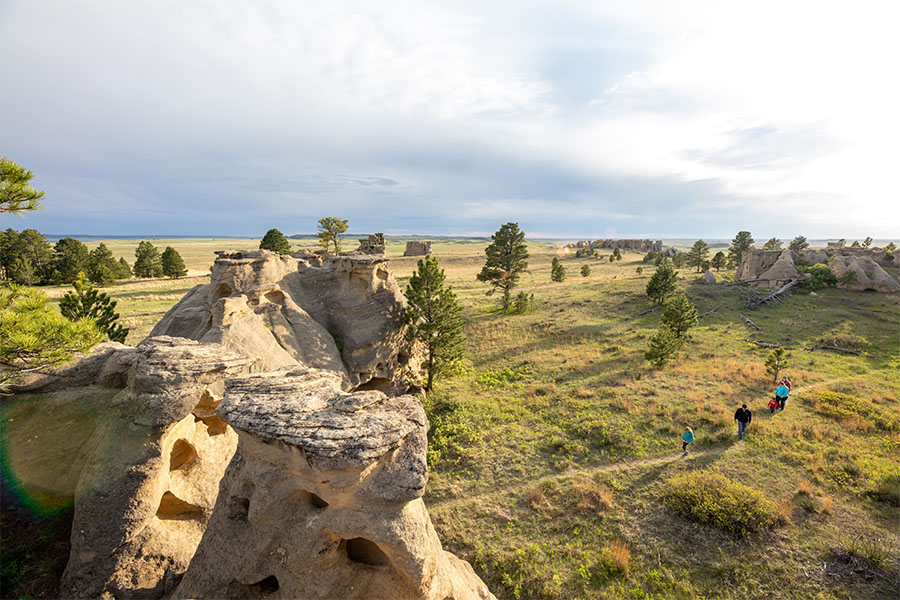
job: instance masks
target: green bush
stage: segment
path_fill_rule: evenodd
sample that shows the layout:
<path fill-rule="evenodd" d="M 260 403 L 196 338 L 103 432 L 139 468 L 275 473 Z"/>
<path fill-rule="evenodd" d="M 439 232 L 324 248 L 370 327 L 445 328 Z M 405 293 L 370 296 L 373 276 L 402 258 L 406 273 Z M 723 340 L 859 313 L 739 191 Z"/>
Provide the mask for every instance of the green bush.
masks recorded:
<path fill-rule="evenodd" d="M 837 278 L 826 265 L 820 264 L 816 264 L 809 266 L 797 265 L 797 269 L 800 274 L 809 274 L 810 278 L 806 282 L 805 286 L 808 291 L 818 291 L 826 287 L 834 287 L 838 282 Z"/>
<path fill-rule="evenodd" d="M 669 509 L 693 521 L 722 528 L 739 536 L 744 536 L 756 531 L 773 527 L 778 521 L 778 515 L 775 503 L 764 497 L 762 493 L 748 486 L 733 481 L 718 472 L 705 470 L 690 472 L 672 479 L 668 482 L 664 494 L 664 502 Z"/>
<path fill-rule="evenodd" d="M 900 507 L 900 474 L 891 474 L 886 476 L 870 491 L 870 495 L 877 500 L 896 506 Z"/>

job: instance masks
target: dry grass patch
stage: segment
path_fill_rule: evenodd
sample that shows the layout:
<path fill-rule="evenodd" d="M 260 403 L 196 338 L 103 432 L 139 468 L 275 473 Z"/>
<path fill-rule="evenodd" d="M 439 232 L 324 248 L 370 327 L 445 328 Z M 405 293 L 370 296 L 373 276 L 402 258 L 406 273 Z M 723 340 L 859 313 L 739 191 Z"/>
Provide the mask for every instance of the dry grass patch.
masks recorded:
<path fill-rule="evenodd" d="M 803 495 L 812 496 L 815 492 L 815 488 L 813 484 L 808 480 L 804 478 L 799 478 L 797 485 L 797 493 Z"/>

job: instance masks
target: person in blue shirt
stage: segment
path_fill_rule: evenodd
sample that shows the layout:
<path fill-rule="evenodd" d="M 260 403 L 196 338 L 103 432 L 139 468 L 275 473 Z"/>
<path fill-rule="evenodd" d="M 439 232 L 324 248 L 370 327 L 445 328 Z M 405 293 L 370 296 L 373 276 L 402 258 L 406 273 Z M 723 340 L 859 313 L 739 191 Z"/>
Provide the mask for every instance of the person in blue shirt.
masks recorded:
<path fill-rule="evenodd" d="M 778 402 L 779 406 L 779 410 L 783 411 L 789 394 L 789 389 L 782 380 L 777 388 L 775 394 L 775 398 Z"/>
<path fill-rule="evenodd" d="M 682 437 L 683 443 L 683 450 L 685 454 L 688 453 L 688 445 L 694 441 L 694 435 L 692 431 L 691 427 L 686 427 L 685 431 Z"/>

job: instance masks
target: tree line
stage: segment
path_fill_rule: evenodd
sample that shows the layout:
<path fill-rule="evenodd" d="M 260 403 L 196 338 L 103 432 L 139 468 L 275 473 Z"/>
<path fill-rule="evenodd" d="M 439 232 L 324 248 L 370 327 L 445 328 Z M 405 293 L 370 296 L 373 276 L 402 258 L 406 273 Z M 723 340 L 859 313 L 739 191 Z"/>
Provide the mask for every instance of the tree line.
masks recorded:
<path fill-rule="evenodd" d="M 10 228 L 0 233 L 0 279 L 24 285 L 48 284 L 57 285 L 74 283 L 82 271 L 89 282 L 101 286 L 106 286 L 118 280 L 133 277 L 182 277 L 188 273 L 181 255 L 169 245 L 161 255 L 153 243 L 141 241 L 135 251 L 135 261 L 133 269 L 123 257 L 117 260 L 103 241 L 91 251 L 83 242 L 70 237 L 62 238 L 53 245 L 38 230 L 26 229 L 20 232 Z"/>

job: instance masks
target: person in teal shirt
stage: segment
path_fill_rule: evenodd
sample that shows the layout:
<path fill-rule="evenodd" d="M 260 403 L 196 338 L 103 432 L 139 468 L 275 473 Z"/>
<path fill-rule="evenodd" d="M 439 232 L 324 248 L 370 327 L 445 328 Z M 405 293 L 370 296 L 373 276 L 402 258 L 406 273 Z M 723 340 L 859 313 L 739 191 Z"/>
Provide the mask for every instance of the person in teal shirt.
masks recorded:
<path fill-rule="evenodd" d="M 783 411 L 790 391 L 788 387 L 782 381 L 777 388 L 775 393 L 776 399 L 779 404 L 779 409 Z"/>
<path fill-rule="evenodd" d="M 686 427 L 685 431 L 682 436 L 683 444 L 683 450 L 686 454 L 688 451 L 688 445 L 694 441 L 694 435 L 691 427 Z"/>

